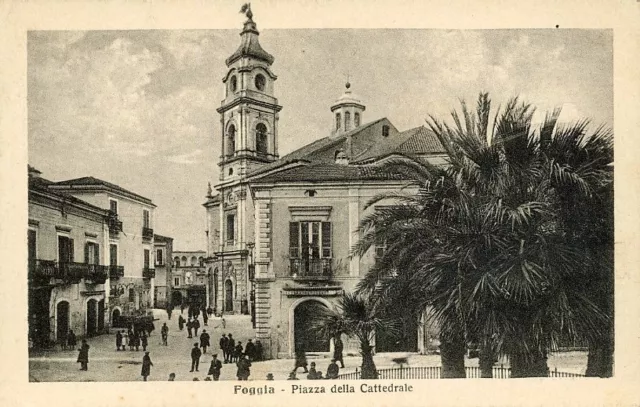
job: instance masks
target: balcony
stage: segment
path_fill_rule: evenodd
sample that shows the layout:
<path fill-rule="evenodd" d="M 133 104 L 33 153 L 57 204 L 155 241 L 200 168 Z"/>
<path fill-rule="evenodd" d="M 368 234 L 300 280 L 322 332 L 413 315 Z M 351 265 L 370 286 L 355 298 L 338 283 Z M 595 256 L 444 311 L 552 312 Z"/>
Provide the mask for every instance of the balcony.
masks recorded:
<path fill-rule="evenodd" d="M 152 240 L 154 235 L 154 231 L 152 228 L 144 227 L 142 229 L 142 236 L 144 240 Z"/>
<path fill-rule="evenodd" d="M 29 262 L 29 278 L 37 281 L 42 284 L 72 284 L 79 283 L 82 278 L 90 280 L 94 283 L 101 284 L 106 281 L 107 270 L 107 266 L 70 262 L 59 262 L 48 260 L 37 260 Z"/>
<path fill-rule="evenodd" d="M 110 211 L 107 220 L 109 231 L 110 238 L 111 237 L 116 237 L 120 234 L 119 233 L 123 231 L 123 222 L 118 219 L 118 215 L 115 213 Z"/>
<path fill-rule="evenodd" d="M 87 265 L 88 273 L 85 278 L 91 281 L 96 284 L 104 284 L 106 281 L 108 273 L 108 267 L 103 265 L 98 265 L 91 264 Z"/>
<path fill-rule="evenodd" d="M 290 274 L 295 280 L 318 281 L 325 281 L 331 279 L 332 275 L 331 262 L 331 258 L 292 258 L 290 261 Z"/>
<path fill-rule="evenodd" d="M 109 268 L 109 278 L 112 279 L 117 279 L 119 278 L 124 277 L 124 267 L 122 266 L 114 265 L 110 265 Z"/>
<path fill-rule="evenodd" d="M 143 274 L 143 278 L 149 279 L 151 278 L 155 278 L 155 269 L 146 267 L 145 268 L 144 266 L 142 276 Z"/>

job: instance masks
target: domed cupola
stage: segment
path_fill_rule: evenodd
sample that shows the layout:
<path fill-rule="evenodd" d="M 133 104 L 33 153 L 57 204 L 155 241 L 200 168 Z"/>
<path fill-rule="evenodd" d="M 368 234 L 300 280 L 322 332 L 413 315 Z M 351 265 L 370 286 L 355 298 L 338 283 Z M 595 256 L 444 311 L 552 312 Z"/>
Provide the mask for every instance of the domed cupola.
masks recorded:
<path fill-rule="evenodd" d="M 331 105 L 331 111 L 334 115 L 334 123 L 332 126 L 332 135 L 338 135 L 343 134 L 360 126 L 363 121 L 363 113 L 366 108 L 359 97 L 351 91 L 351 85 L 348 81 L 345 85 L 345 92 Z"/>
<path fill-rule="evenodd" d="M 253 15 L 250 9 L 246 9 L 246 14 L 248 18 L 245 22 L 243 30 L 240 34 L 242 38 L 240 46 L 226 61 L 227 66 L 229 66 L 239 59 L 246 57 L 251 57 L 267 63 L 268 65 L 272 65 L 274 61 L 274 57 L 263 49 L 260 44 L 258 38 L 259 34 L 256 23 L 252 19 Z"/>

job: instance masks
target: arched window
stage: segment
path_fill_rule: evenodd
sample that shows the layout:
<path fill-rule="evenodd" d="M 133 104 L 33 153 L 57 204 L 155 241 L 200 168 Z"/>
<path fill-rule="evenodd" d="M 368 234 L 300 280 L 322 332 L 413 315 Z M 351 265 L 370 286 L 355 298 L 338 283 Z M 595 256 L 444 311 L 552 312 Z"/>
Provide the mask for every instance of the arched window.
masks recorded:
<path fill-rule="evenodd" d="M 382 128 L 382 134 L 384 137 L 388 137 L 389 135 L 389 127 L 388 125 L 384 125 Z"/>
<path fill-rule="evenodd" d="M 176 256 L 174 259 L 174 266 L 176 267 L 180 267 L 180 258 Z"/>
<path fill-rule="evenodd" d="M 196 266 L 198 263 L 197 257 L 193 256 L 191 258 L 191 266 Z"/>
<path fill-rule="evenodd" d="M 256 152 L 263 154 L 267 154 L 268 150 L 267 133 L 267 127 L 263 123 L 259 123 L 256 127 Z"/>
<path fill-rule="evenodd" d="M 360 126 L 360 113 L 356 112 L 355 114 L 354 112 L 354 127 L 356 127 L 356 128 Z"/>
<path fill-rule="evenodd" d="M 203 257 L 199 257 L 198 260 L 199 261 L 199 265 L 200 267 L 204 267 L 204 259 Z"/>
<path fill-rule="evenodd" d="M 235 150 L 235 140 L 236 130 L 234 125 L 231 125 L 228 130 L 227 141 L 227 154 L 228 156 L 232 156 L 234 154 Z"/>
<path fill-rule="evenodd" d="M 186 256 L 182 256 L 181 261 L 184 266 L 187 266 L 188 265 L 187 258 Z"/>
<path fill-rule="evenodd" d="M 264 75 L 258 74 L 255 78 L 255 87 L 260 91 L 264 91 L 266 82 Z"/>
<path fill-rule="evenodd" d="M 230 82 L 230 88 L 231 92 L 236 92 L 237 88 L 237 79 L 235 75 L 231 77 Z"/>
<path fill-rule="evenodd" d="M 339 130 L 341 127 L 341 115 L 340 113 L 336 113 L 336 130 Z"/>
<path fill-rule="evenodd" d="M 350 124 L 351 119 L 350 112 L 345 112 L 345 131 L 351 130 L 350 129 L 351 122 Z"/>

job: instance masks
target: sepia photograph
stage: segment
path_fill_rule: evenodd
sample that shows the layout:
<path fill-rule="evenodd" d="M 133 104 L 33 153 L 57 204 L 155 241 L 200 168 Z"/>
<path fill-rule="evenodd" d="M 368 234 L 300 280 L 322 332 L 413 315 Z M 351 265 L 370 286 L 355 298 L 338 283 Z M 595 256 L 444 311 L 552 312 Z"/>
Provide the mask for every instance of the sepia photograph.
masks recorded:
<path fill-rule="evenodd" d="M 0 83 L 0 177 L 4 273 L 0 273 L 5 320 L 2 373 L 17 384 L 2 386 L 0 400 L 66 400 L 71 405 L 208 405 L 359 404 L 388 405 L 633 405 L 630 379 L 640 371 L 636 358 L 638 305 L 634 227 L 638 219 L 632 126 L 640 97 L 636 72 L 639 27 L 630 28 L 631 16 L 640 14 L 640 5 L 597 8 L 579 0 L 567 8 L 545 0 L 540 5 L 442 4 L 277 1 L 55 2 L 46 0 L 0 5 L 1 35 L 8 39 L 0 56 L 6 74 Z"/>

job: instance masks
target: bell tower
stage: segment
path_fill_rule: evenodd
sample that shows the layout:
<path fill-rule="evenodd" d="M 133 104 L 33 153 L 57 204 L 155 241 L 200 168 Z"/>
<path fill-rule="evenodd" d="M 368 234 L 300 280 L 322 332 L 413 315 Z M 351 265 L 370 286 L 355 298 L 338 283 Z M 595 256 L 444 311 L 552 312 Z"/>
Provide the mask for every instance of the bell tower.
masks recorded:
<path fill-rule="evenodd" d="M 263 49 L 258 40 L 259 34 L 250 9 L 246 9 L 247 19 L 242 30 L 240 47 L 226 60 L 228 71 L 223 80 L 225 87 L 225 97 L 217 111 L 220 115 L 221 125 L 221 133 L 220 180 L 224 183 L 242 179 L 248 173 L 260 166 L 278 159 L 277 129 L 278 121 L 278 112 L 282 109 L 274 95 L 274 87 L 277 77 L 270 68 L 274 61 L 274 57 Z"/>
<path fill-rule="evenodd" d="M 360 126 L 363 122 L 363 113 L 366 108 L 359 97 L 351 92 L 351 84 L 347 81 L 345 85 L 345 93 L 333 103 L 331 107 L 331 111 L 334 115 L 334 118 L 331 130 L 332 136 L 338 136 L 350 131 Z"/>

